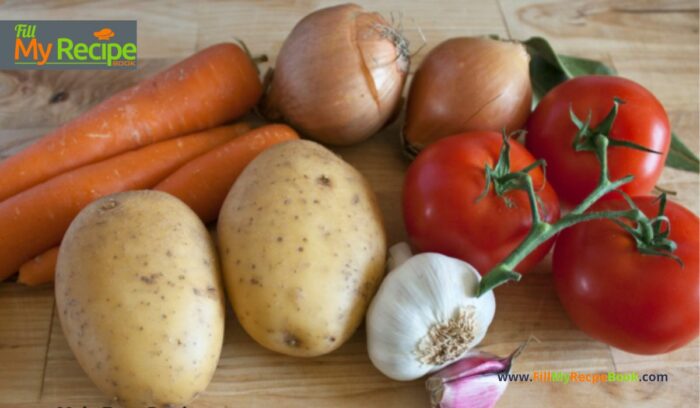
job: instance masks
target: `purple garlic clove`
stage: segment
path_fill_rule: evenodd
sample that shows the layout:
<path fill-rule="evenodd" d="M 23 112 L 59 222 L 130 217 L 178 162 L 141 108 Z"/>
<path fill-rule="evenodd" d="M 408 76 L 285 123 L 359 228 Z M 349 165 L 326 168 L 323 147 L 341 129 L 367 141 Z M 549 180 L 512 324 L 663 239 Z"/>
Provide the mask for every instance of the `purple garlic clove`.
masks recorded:
<path fill-rule="evenodd" d="M 499 378 L 499 374 L 509 374 L 513 359 L 521 353 L 527 343 L 525 343 L 507 357 L 500 357 L 484 352 L 474 351 L 462 359 L 448 366 L 429 377 L 425 384 L 430 394 L 431 408 L 489 408 L 493 407 L 505 391 L 508 382 Z"/>

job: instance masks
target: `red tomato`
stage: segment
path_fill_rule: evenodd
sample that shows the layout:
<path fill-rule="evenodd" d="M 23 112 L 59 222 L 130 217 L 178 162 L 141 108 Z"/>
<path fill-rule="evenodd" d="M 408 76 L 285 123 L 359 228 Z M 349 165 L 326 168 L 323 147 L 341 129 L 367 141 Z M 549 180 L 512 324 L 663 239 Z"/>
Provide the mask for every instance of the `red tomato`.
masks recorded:
<path fill-rule="evenodd" d="M 586 151 L 576 152 L 571 146 L 578 130 L 570 118 L 569 110 L 571 106 L 577 117 L 583 122 L 591 112 L 591 127 L 596 127 L 612 108 L 614 96 L 626 102 L 621 105 L 609 135 L 614 139 L 625 140 L 662 153 L 658 154 L 636 150 L 626 147 L 610 147 L 608 157 L 610 179 L 615 180 L 631 174 L 635 179 L 621 189 L 631 195 L 643 195 L 651 192 L 661 173 L 669 148 L 671 137 L 669 121 L 663 106 L 650 92 L 638 84 L 625 78 L 609 76 L 583 76 L 566 81 L 553 89 L 544 97 L 528 120 L 526 146 L 538 158 L 544 158 L 547 162 L 547 176 L 562 201 L 571 204 L 578 204 L 597 187 L 600 171 L 600 165 L 593 152 Z"/>
<path fill-rule="evenodd" d="M 697 216 L 678 204 L 668 202 L 665 213 L 671 224 L 670 238 L 677 244 L 676 254 L 683 262 L 683 267 L 668 257 L 642 254 L 638 251 L 633 237 L 611 220 L 598 220 L 577 224 L 559 234 L 553 255 L 553 273 L 557 293 L 568 315 L 579 328 L 590 336 L 628 352 L 643 354 L 665 353 L 683 346 L 698 336 L 700 286 L 698 265 L 699 225 Z M 654 197 L 634 197 L 634 202 L 649 218 L 657 216 L 659 206 Z M 593 206 L 595 210 L 619 210 L 629 208 L 625 201 L 621 198 L 602 201 Z"/>
<path fill-rule="evenodd" d="M 403 188 L 403 212 L 405 224 L 411 243 L 418 252 L 437 252 L 464 260 L 484 274 L 503 260 L 526 236 L 532 226 L 532 217 L 527 195 L 524 191 L 511 191 L 500 197 L 491 188 L 486 196 L 477 201 L 485 186 L 485 167 L 488 163 L 492 168 L 496 165 L 502 143 L 502 136 L 495 132 L 469 132 L 442 139 L 422 151 L 408 169 Z M 542 170 L 537 168 L 529 172 L 542 200 L 541 212 L 543 220 L 550 222 L 556 221 L 560 214 L 558 201 L 555 191 L 545 182 Z M 512 171 L 520 170 L 536 160 L 519 142 L 511 140 L 510 161 Z M 515 270 L 522 273 L 526 272 L 545 256 L 552 245 L 551 241 L 543 244 L 522 261 Z"/>

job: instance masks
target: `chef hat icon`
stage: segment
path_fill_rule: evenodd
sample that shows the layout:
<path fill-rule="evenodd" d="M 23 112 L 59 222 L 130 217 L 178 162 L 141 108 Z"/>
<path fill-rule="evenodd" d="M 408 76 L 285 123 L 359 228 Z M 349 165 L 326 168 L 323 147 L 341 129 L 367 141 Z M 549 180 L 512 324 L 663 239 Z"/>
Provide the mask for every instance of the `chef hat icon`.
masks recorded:
<path fill-rule="evenodd" d="M 115 36 L 115 33 L 109 28 L 102 28 L 102 29 L 93 33 L 94 36 L 100 41 L 107 41 L 111 39 L 111 38 Z"/>

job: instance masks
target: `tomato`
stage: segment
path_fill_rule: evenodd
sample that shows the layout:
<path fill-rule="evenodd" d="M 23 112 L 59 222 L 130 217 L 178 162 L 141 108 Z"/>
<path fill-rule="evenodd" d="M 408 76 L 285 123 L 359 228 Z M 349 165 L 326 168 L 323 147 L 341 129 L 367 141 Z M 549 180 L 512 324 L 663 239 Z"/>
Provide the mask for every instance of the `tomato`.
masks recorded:
<path fill-rule="evenodd" d="M 502 197 L 497 195 L 492 188 L 482 199 L 477 200 L 485 189 L 485 165 L 493 167 L 497 164 L 503 136 L 495 132 L 468 132 L 439 140 L 421 152 L 408 169 L 403 187 L 403 216 L 411 244 L 418 252 L 436 252 L 464 260 L 484 274 L 503 260 L 526 236 L 532 226 L 532 217 L 527 194 L 523 191 L 511 190 Z M 541 212 L 543 220 L 549 222 L 556 221 L 560 215 L 558 199 L 553 189 L 545 181 L 543 173 L 539 167 L 529 172 L 542 201 Z M 510 158 L 511 170 L 517 171 L 533 163 L 535 159 L 519 142 L 510 140 Z M 553 242 L 545 242 L 521 262 L 515 270 L 519 272 L 526 272 L 545 256 Z"/>
<path fill-rule="evenodd" d="M 611 220 L 598 220 L 578 224 L 560 233 L 553 253 L 553 273 L 557 294 L 568 315 L 579 328 L 592 337 L 625 351 L 641 354 L 665 353 L 683 346 L 698 336 L 700 283 L 698 265 L 699 227 L 698 216 L 677 204 L 668 201 L 665 213 L 671 224 L 670 238 L 678 245 L 674 254 L 683 261 L 682 268 L 674 259 L 656 255 L 649 255 L 638 252 L 634 238 Z M 649 218 L 657 216 L 658 204 L 653 196 L 632 199 Z M 622 198 L 601 201 L 592 207 L 596 210 L 620 210 L 630 208 Z"/>
<path fill-rule="evenodd" d="M 569 80 L 552 89 L 541 101 L 528 120 L 526 146 L 536 157 L 545 159 L 547 163 L 547 177 L 562 201 L 569 204 L 577 204 L 592 192 L 597 185 L 600 173 L 600 165 L 593 152 L 589 151 L 576 152 L 572 147 L 574 137 L 578 130 L 570 117 L 569 111 L 570 107 L 582 122 L 591 114 L 591 127 L 596 127 L 613 107 L 613 98 L 617 97 L 623 100 L 609 135 L 614 139 L 625 140 L 662 153 L 658 154 L 617 146 L 609 148 L 608 155 L 610 179 L 615 180 L 631 174 L 635 179 L 621 189 L 631 195 L 643 195 L 651 192 L 661 174 L 671 141 L 669 120 L 663 106 L 650 92 L 638 84 L 625 78 L 608 76 L 583 76 Z"/>

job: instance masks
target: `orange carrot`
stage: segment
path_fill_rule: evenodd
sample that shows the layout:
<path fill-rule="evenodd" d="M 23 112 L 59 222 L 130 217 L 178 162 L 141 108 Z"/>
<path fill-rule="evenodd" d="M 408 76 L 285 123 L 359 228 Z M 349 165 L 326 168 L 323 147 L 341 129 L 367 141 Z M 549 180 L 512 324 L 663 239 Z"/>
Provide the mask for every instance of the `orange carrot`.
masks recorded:
<path fill-rule="evenodd" d="M 54 279 L 59 247 L 54 247 L 38 256 L 33 258 L 22 265 L 19 270 L 18 282 L 30 286 L 35 286 L 46 283 L 53 282 Z"/>
<path fill-rule="evenodd" d="M 286 125 L 268 125 L 253 130 L 192 160 L 157 185 L 154 189 L 167 192 L 181 199 L 193 209 L 205 223 L 217 218 L 221 206 L 231 186 L 247 164 L 251 161 L 263 150 L 275 144 L 299 138 L 295 131 Z M 20 267 L 18 282 L 31 286 L 53 281 L 55 272 L 58 247 L 55 247 L 28 261 Z"/>
<path fill-rule="evenodd" d="M 65 173 L 27 190 L 0 203 L 0 282 L 17 271 L 22 264 L 36 255 L 58 244 L 73 219 L 81 209 L 96 199 L 117 192 L 136 189 L 150 188 L 188 161 L 226 142 L 240 133 L 240 125 L 232 125 L 158 143 Z"/>
<path fill-rule="evenodd" d="M 262 87 L 255 67 L 246 53 L 233 43 L 222 43 L 203 50 L 138 85 L 120 92 L 52 132 L 24 150 L 0 163 L 0 202 L 12 196 L 65 172 L 145 145 L 217 126 L 242 115 L 255 105 L 262 93 Z"/>
<path fill-rule="evenodd" d="M 209 222 L 215 220 L 227 194 L 236 179 L 243 170 L 260 152 L 277 143 L 299 138 L 296 132 L 288 126 L 280 124 L 272 124 L 255 129 L 191 161 L 159 183 L 154 189 L 167 192 L 179 198 L 191 207 L 204 222 Z"/>

